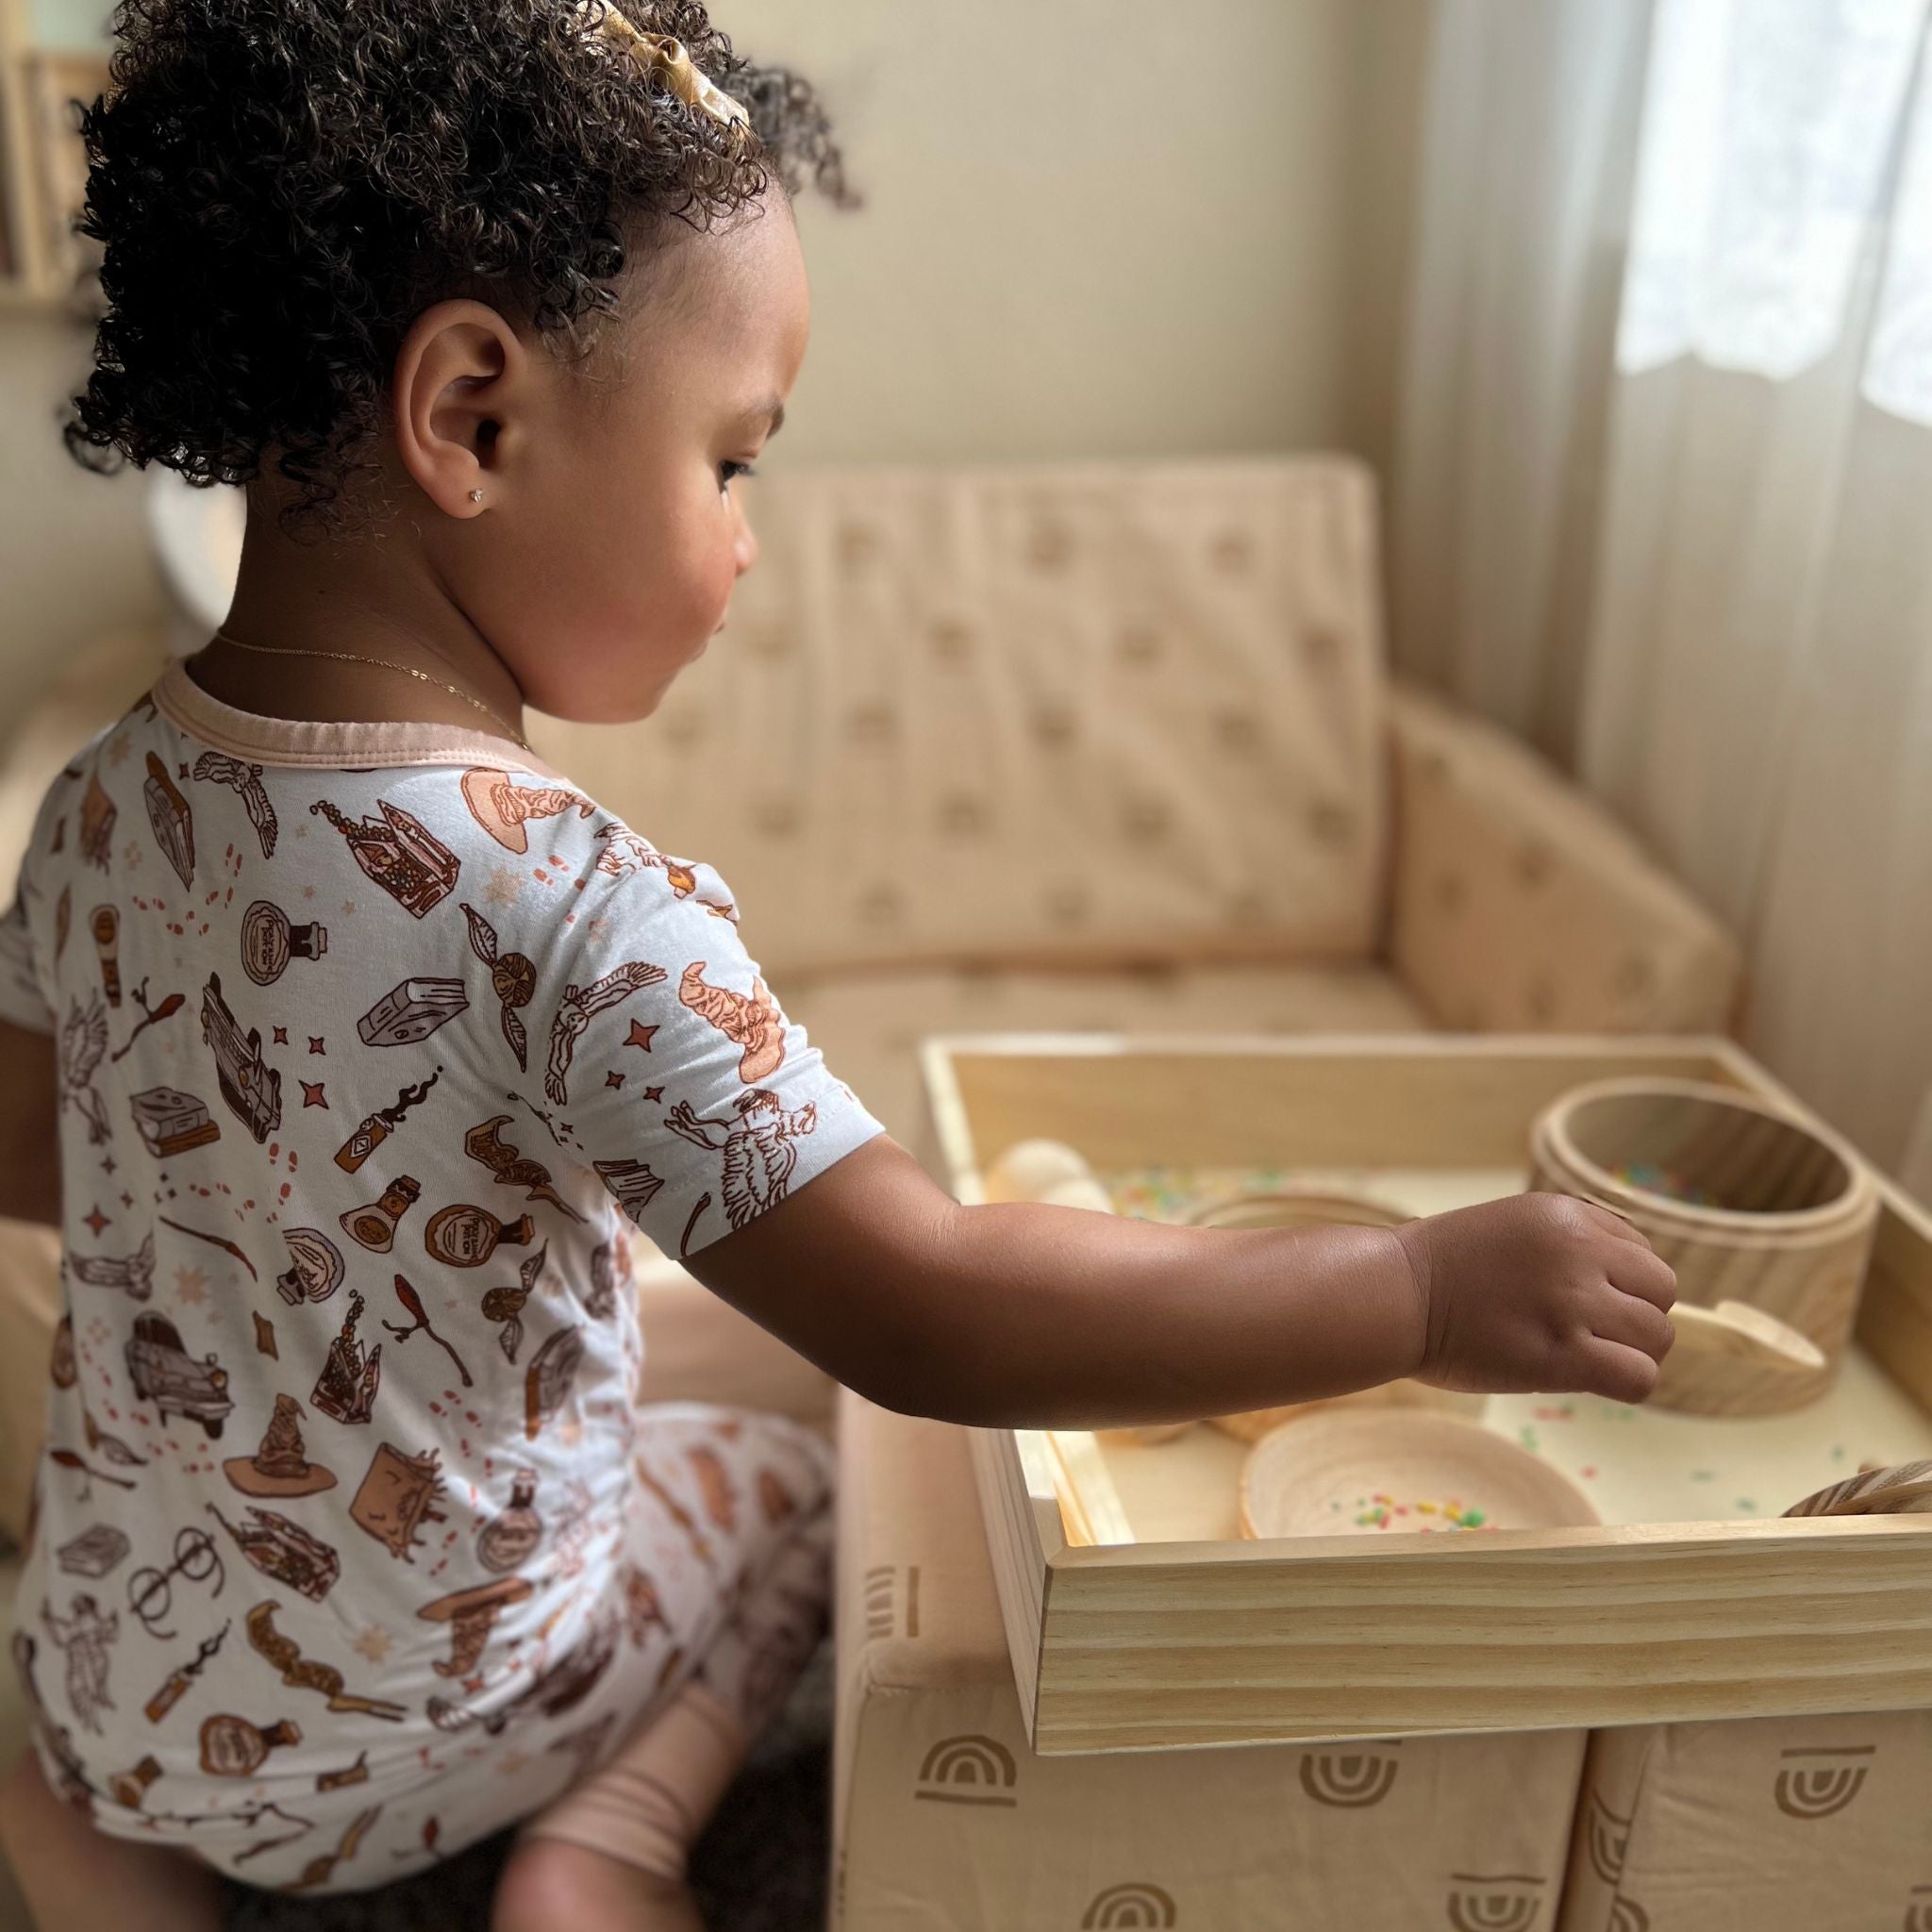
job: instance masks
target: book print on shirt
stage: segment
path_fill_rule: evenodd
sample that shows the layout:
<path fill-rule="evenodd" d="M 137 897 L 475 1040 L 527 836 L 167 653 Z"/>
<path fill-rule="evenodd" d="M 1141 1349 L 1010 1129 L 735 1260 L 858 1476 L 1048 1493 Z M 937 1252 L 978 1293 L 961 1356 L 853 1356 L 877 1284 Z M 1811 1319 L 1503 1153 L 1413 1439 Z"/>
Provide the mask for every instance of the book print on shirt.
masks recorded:
<path fill-rule="evenodd" d="M 195 870 L 195 856 L 192 810 L 159 757 L 150 750 L 145 760 L 148 776 L 143 785 L 143 799 L 156 841 L 185 887 L 192 887 Z"/>
<path fill-rule="evenodd" d="M 448 1520 L 435 1505 L 441 1499 L 444 1487 L 440 1472 L 440 1452 L 433 1449 L 413 1456 L 385 1441 L 379 1444 L 348 1509 L 352 1521 L 387 1549 L 392 1557 L 412 1564 L 423 1524 Z"/>

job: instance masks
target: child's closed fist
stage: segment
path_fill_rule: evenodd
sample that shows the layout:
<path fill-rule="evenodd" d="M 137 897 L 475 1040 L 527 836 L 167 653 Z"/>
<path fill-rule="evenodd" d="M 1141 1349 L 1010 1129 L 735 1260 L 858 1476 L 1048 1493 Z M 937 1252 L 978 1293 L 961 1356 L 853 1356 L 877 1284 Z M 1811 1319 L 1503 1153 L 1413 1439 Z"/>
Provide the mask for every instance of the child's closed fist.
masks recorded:
<path fill-rule="evenodd" d="M 1416 1378 L 1441 1388 L 1469 1391 L 1585 1391 L 1633 1404 L 1648 1398 L 1674 1336 L 1668 1313 L 1675 1299 L 1675 1275 L 1635 1226 L 1605 1209 L 1568 1195 L 1529 1193 L 1409 1223 L 1398 1230 L 1424 1310 L 1426 1341 Z"/>

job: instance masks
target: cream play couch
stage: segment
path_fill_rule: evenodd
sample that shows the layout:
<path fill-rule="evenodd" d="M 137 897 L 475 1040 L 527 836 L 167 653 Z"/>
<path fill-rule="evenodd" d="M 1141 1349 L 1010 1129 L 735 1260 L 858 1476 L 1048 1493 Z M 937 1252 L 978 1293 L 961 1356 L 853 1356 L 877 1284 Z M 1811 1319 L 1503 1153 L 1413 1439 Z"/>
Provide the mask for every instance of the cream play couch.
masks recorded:
<path fill-rule="evenodd" d="M 1738 1002 L 1738 957 L 1720 928 L 1575 791 L 1501 735 L 1384 677 L 1372 485 L 1349 461 L 1315 458 L 1182 465 L 799 473 L 757 486 L 762 564 L 740 588 L 731 625 L 644 727 L 547 726 L 538 742 L 559 766 L 667 850 L 711 859 L 728 879 L 769 981 L 844 1077 L 908 1145 L 924 1144 L 912 1044 L 927 1032 L 1073 1028 L 1135 1032 L 1419 1029 L 1724 1030 Z M 851 1928 L 1159 1924 L 1174 1891 L 1127 1855 L 1162 1820 L 1193 1876 L 1187 1926 L 1274 1926 L 1317 1872 L 1403 1890 L 1405 1923 L 1518 1925 L 1508 1900 L 1449 1903 L 1459 1878 L 1515 1872 L 1558 1887 L 1583 1740 L 1561 1736 L 1505 1761 L 1451 1744 L 1406 1747 L 1400 1798 L 1370 1812 L 1306 1795 L 1332 1775 L 1299 1754 L 1246 1754 L 1248 1770 L 1190 1758 L 1024 1765 L 1015 1806 L 949 1803 L 931 1753 L 961 1736 L 1024 1755 L 958 1432 L 846 1405 L 839 1740 L 841 1923 Z M 658 1387 L 711 1389 L 825 1416 L 830 1389 L 662 1262 L 641 1270 Z M 14 1229 L 0 1247 L 0 1525 L 20 1524 L 57 1289 L 49 1244 Z M 0 864 L 8 873 L 40 785 L 147 675 L 143 643 L 106 645 L 17 729 L 0 784 Z M 1430 1815 L 1462 1821 L 1465 1859 L 1400 1865 L 1400 1839 Z M 1274 1848 L 1231 1864 L 1227 1832 L 1242 1818 Z"/>

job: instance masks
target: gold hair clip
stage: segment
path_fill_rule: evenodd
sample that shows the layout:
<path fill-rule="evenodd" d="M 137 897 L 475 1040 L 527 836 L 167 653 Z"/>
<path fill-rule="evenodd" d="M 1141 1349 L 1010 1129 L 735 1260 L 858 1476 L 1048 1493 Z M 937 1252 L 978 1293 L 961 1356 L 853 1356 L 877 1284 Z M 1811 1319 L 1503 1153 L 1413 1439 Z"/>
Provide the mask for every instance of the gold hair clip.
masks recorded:
<path fill-rule="evenodd" d="M 723 125 L 750 125 L 750 114 L 742 104 L 717 87 L 698 69 L 682 42 L 675 37 L 641 31 L 609 0 L 583 0 L 582 12 L 595 16 L 594 32 L 626 51 L 643 72 L 662 74 L 673 92 L 687 105 L 705 113 Z"/>

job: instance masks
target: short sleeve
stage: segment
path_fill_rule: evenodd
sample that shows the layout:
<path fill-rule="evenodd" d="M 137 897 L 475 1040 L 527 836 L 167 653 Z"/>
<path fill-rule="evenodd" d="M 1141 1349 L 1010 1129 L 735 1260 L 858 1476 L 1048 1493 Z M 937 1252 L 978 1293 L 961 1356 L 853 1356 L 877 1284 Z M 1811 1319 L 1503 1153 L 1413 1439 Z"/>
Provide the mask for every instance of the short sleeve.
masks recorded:
<path fill-rule="evenodd" d="M 51 1034 L 55 1019 L 46 1008 L 46 995 L 41 991 L 41 978 L 33 967 L 33 935 L 27 926 L 27 901 L 22 893 L 0 923 L 0 1019 L 27 1029 L 28 1034 Z"/>
<path fill-rule="evenodd" d="M 772 1208 L 883 1129 L 781 1009 L 740 937 L 736 909 L 724 881 L 708 867 L 668 858 L 622 826 L 604 826 L 563 938 L 547 958 L 530 1009 L 541 1018 L 526 1041 L 526 1097 L 559 1141 L 587 1160 L 631 1220 L 668 1256 L 686 1257 Z M 486 919 L 466 908 L 475 950 L 493 948 Z M 517 971 L 500 955 L 492 984 L 515 998 Z"/>
<path fill-rule="evenodd" d="M 42 989 L 34 962 L 32 938 L 27 919 L 25 888 L 0 923 L 0 1018 L 29 1031 L 53 1033 L 54 1020 Z"/>

